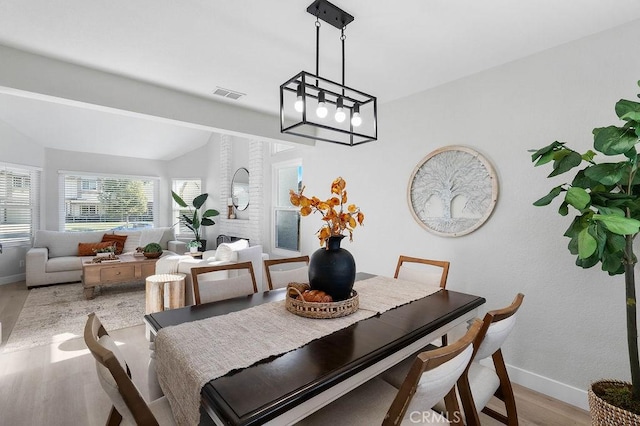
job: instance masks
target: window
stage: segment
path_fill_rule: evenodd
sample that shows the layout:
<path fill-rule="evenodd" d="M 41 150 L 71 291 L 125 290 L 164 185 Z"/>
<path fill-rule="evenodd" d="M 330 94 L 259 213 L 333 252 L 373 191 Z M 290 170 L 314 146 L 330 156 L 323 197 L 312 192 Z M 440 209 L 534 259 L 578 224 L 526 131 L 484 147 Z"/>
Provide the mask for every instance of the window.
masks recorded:
<path fill-rule="evenodd" d="M 302 167 L 301 160 L 295 160 L 287 162 L 274 164 L 273 176 L 274 180 L 274 189 L 273 239 L 272 237 L 274 253 L 283 250 L 282 255 L 289 255 L 291 251 L 296 252 L 300 252 L 300 240 L 299 236 L 300 222 L 300 216 L 298 208 L 294 207 L 290 202 L 289 190 L 300 190 L 302 181 Z"/>
<path fill-rule="evenodd" d="M 0 242 L 7 246 L 29 243 L 39 226 L 40 220 L 40 169 L 23 166 L 0 163 Z"/>
<path fill-rule="evenodd" d="M 172 179 L 172 190 L 176 193 L 190 206 L 193 200 L 193 199 L 202 193 L 200 179 Z M 172 218 L 175 222 L 175 232 L 177 237 L 187 238 L 188 237 L 193 237 L 193 232 L 185 226 L 185 222 L 181 219 L 183 214 L 189 215 L 190 213 L 189 209 L 183 209 L 174 201 L 172 201 Z"/>
<path fill-rule="evenodd" d="M 96 191 L 97 189 L 97 180 L 91 179 L 82 179 L 81 183 L 82 187 L 82 190 L 89 191 Z"/>
<path fill-rule="evenodd" d="M 117 229 L 131 229 L 153 227 L 154 223 L 156 205 L 154 201 L 157 196 L 157 178 L 149 177 L 138 177 L 115 175 L 103 175 L 87 174 L 79 172 L 60 172 L 61 197 L 60 206 L 60 229 L 67 231 L 83 231 Z"/>

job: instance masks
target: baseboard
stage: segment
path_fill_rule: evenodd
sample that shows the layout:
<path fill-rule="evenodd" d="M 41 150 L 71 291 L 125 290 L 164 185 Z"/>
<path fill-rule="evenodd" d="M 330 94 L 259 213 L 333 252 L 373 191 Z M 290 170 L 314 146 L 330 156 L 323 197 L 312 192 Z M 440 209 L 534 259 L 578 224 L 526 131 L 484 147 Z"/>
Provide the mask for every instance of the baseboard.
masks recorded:
<path fill-rule="evenodd" d="M 9 284 L 21 281 L 25 281 L 26 277 L 26 273 L 21 273 L 23 274 L 18 274 L 10 276 L 2 277 L 0 277 L 0 285 L 7 284 Z"/>
<path fill-rule="evenodd" d="M 587 391 L 563 383 L 520 368 L 511 365 L 507 365 L 508 373 L 511 381 L 525 387 L 582 409 L 589 411 L 588 402 Z M 493 366 L 489 360 L 487 366 Z M 484 360 L 480 362 L 483 364 L 488 360 Z"/>

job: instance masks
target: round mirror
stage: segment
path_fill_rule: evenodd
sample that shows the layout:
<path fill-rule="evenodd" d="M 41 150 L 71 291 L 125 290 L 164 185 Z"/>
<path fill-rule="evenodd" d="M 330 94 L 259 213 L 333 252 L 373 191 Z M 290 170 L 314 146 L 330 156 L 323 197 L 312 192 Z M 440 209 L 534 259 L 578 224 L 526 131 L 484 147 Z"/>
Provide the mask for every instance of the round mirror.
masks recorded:
<path fill-rule="evenodd" d="M 242 211 L 248 207 L 249 203 L 249 171 L 243 167 L 236 171 L 233 177 L 231 187 L 232 198 L 233 204 L 237 210 Z"/>

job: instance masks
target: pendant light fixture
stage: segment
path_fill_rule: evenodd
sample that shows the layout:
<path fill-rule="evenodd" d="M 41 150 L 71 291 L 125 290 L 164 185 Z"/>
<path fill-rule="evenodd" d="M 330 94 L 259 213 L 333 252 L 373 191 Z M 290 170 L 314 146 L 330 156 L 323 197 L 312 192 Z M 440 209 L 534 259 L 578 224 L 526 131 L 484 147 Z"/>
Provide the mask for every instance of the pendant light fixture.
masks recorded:
<path fill-rule="evenodd" d="M 354 17 L 326 0 L 316 0 L 307 8 L 307 12 L 316 17 L 316 69 L 314 75 L 303 70 L 280 86 L 280 110 L 281 132 L 308 138 L 352 146 L 371 141 L 377 140 L 377 98 L 346 86 L 345 81 L 345 30 L 347 25 L 353 21 Z M 341 84 L 319 76 L 319 36 L 321 24 L 320 19 L 340 30 L 340 37 L 342 48 L 342 80 Z"/>

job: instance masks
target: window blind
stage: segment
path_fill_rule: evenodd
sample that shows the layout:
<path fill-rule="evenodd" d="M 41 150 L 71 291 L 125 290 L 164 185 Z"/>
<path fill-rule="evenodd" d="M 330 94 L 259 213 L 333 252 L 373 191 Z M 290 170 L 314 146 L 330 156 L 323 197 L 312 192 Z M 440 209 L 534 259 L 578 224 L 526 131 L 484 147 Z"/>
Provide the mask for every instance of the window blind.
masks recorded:
<path fill-rule="evenodd" d="M 40 169 L 4 163 L 0 163 L 0 242 L 6 246 L 30 243 L 40 223 L 40 187 L 41 173 Z"/>
<path fill-rule="evenodd" d="M 156 214 L 157 178 L 147 177 L 135 177 L 119 175 L 107 175 L 89 174 L 74 172 L 60 172 L 60 229 L 67 231 L 84 231 L 118 229 L 132 229 L 153 227 Z"/>
<path fill-rule="evenodd" d="M 202 193 L 201 184 L 201 179 L 172 179 L 172 190 L 180 196 L 187 205 L 192 206 L 193 199 Z M 190 213 L 189 209 L 183 209 L 174 201 L 172 201 L 172 220 L 174 220 L 176 236 L 185 238 L 194 236 L 192 231 L 186 227 L 182 217 L 183 214 L 192 217 L 192 213 Z"/>

